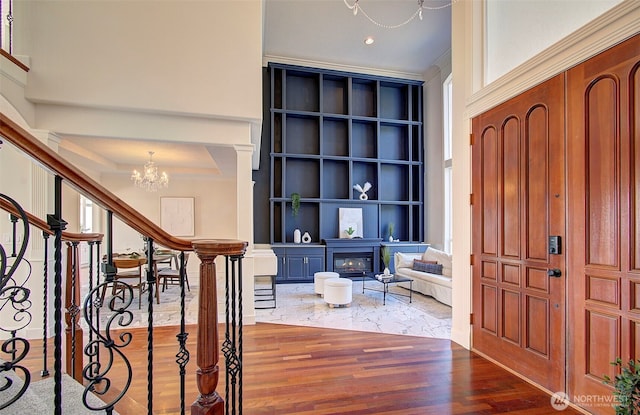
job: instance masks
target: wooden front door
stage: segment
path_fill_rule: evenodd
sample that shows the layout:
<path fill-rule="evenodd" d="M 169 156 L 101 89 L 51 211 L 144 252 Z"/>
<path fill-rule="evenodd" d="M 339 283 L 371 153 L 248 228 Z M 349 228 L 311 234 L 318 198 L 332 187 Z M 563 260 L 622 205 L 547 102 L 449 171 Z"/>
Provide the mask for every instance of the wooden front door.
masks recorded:
<path fill-rule="evenodd" d="M 570 356 L 569 396 L 578 400 L 587 400 L 586 409 L 594 413 L 613 413 L 611 406 L 601 404 L 611 397 L 611 389 L 602 383 L 605 374 L 613 378 L 616 372 L 610 363 L 620 356 L 625 361 L 640 358 L 640 61 L 640 36 L 637 36 L 567 71 L 567 143 L 568 215 L 568 241 L 571 251 L 568 262 L 570 332 L 569 345 Z"/>
<path fill-rule="evenodd" d="M 564 247 L 565 219 L 564 76 L 560 75 L 473 119 L 473 207 L 473 346 L 476 351 L 523 374 L 551 391 L 563 391 L 565 383 L 565 262 Z M 558 253 L 550 253 L 549 239 L 555 235 L 561 240 Z M 548 272 L 554 270 L 559 275 L 549 276 Z"/>

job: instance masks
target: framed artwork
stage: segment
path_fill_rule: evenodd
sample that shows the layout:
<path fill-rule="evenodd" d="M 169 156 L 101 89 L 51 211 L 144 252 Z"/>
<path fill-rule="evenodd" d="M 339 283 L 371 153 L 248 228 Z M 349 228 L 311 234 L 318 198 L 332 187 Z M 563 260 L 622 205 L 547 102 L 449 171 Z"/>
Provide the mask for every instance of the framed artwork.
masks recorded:
<path fill-rule="evenodd" d="M 160 207 L 161 225 L 162 229 L 175 236 L 195 236 L 194 217 L 194 197 L 160 197 Z"/>
<path fill-rule="evenodd" d="M 363 238 L 363 225 L 362 208 L 339 208 L 339 238 Z"/>

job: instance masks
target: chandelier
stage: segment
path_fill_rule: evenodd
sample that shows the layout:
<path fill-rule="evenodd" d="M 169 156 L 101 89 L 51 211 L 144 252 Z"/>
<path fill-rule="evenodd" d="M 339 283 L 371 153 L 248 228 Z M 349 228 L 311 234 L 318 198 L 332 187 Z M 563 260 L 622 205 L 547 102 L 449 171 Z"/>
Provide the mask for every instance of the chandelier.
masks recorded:
<path fill-rule="evenodd" d="M 149 161 L 144 166 L 142 174 L 136 170 L 133 171 L 131 178 L 134 182 L 135 186 L 142 188 L 149 192 L 154 192 L 161 188 L 167 188 L 169 179 L 168 176 L 164 171 L 160 175 L 156 164 L 152 159 L 154 152 L 149 150 Z"/>
<path fill-rule="evenodd" d="M 440 6 L 429 6 L 424 4 L 426 0 L 417 0 L 417 10 L 404 21 L 394 25 L 388 25 L 380 22 L 371 17 L 362 7 L 359 2 L 361 0 L 355 0 L 352 6 L 347 0 L 343 0 L 346 6 L 353 11 L 354 16 L 360 12 L 372 23 L 382 28 L 389 29 L 395 29 L 406 25 L 417 17 L 421 20 L 423 19 L 423 10 L 437 10 L 452 6 L 453 1 Z"/>

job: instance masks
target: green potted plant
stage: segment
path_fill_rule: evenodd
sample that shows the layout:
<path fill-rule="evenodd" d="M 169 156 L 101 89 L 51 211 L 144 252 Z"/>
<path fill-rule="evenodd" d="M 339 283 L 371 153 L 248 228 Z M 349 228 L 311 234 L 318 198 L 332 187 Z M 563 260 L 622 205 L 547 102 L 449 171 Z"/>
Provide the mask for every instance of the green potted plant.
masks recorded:
<path fill-rule="evenodd" d="M 389 242 L 393 242 L 394 240 L 393 235 L 395 226 L 393 222 L 389 222 L 388 225 L 388 232 L 389 236 L 388 238 Z"/>
<path fill-rule="evenodd" d="M 615 410 L 616 415 L 635 415 L 639 413 L 640 403 L 640 360 L 636 361 L 632 360 L 628 362 L 627 366 L 623 366 L 622 360 L 618 358 L 610 364 L 620 367 L 620 373 L 616 375 L 613 380 L 607 375 L 604 376 L 604 383 L 614 386 L 614 390 L 613 394 L 616 401 Z"/>
<path fill-rule="evenodd" d="M 300 201 L 301 197 L 299 193 L 295 192 L 291 193 L 291 197 L 292 215 L 294 218 L 294 224 L 296 223 L 295 219 L 299 213 L 300 205 Z M 300 229 L 296 227 L 294 230 L 293 241 L 295 243 L 301 243 L 301 233 Z"/>
<path fill-rule="evenodd" d="M 350 238 L 352 238 L 354 233 L 355 233 L 355 229 L 353 227 L 349 227 L 349 228 L 345 230 L 345 231 L 349 237 Z"/>
<path fill-rule="evenodd" d="M 295 192 L 291 194 L 292 212 L 293 217 L 295 217 L 298 215 L 300 207 L 300 201 L 301 197 L 299 193 Z"/>
<path fill-rule="evenodd" d="M 390 271 L 389 267 L 391 255 L 389 248 L 387 246 L 383 246 L 380 251 L 382 260 L 384 264 L 385 268 L 384 269 L 384 275 L 390 275 Z"/>

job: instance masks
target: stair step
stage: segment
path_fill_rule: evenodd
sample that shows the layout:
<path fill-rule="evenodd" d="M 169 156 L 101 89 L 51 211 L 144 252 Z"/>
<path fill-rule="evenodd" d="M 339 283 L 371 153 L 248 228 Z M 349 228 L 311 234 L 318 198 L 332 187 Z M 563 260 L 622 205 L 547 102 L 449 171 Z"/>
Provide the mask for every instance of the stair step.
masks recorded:
<path fill-rule="evenodd" d="M 0 412 L 4 415 L 41 414 L 52 413 L 54 405 L 54 378 L 52 376 L 43 380 L 31 383 L 23 396 L 11 405 Z M 86 415 L 99 413 L 85 407 L 82 401 L 82 397 L 84 392 L 84 387 L 72 378 L 66 374 L 62 374 L 62 413 L 66 415 Z M 0 403 L 4 403 L 10 400 L 22 387 L 23 381 L 13 370 L 0 372 L 0 381 L 3 386 L 5 377 L 12 381 L 11 387 L 4 391 L 0 391 Z M 87 394 L 87 400 L 90 406 L 94 408 L 100 408 L 104 406 L 104 402 L 93 394 Z M 114 410 L 113 414 L 118 414 Z"/>

